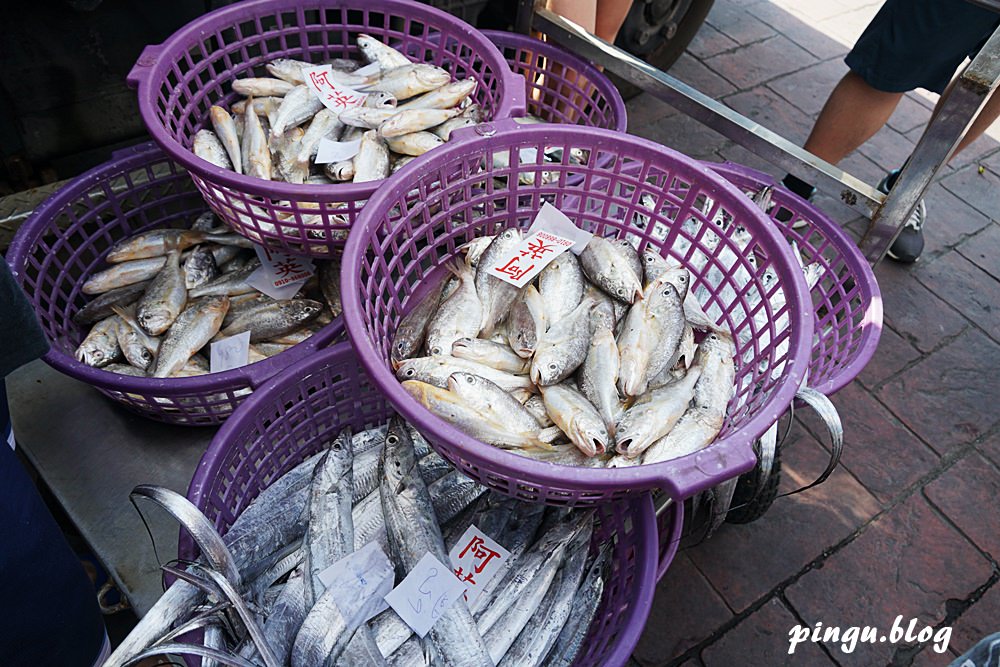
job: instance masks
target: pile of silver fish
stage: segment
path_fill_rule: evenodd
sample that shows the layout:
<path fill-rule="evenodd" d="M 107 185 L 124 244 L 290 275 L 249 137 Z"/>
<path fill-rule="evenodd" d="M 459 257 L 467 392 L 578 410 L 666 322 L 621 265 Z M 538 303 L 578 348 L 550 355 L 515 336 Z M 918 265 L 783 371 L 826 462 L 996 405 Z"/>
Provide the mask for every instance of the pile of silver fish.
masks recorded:
<path fill-rule="evenodd" d="M 392 339 L 391 362 L 405 389 L 428 410 L 480 441 L 540 460 L 589 467 L 622 467 L 666 461 L 698 451 L 713 442 L 721 431 L 735 390 L 735 344 L 731 334 L 714 324 L 722 318 L 716 301 L 707 314 L 701 303 L 709 301 L 706 285 L 725 285 L 721 303 L 731 303 L 753 276 L 744 268 L 735 269 L 729 283 L 715 264 L 706 271 L 696 255 L 692 263 L 701 279 L 697 290 L 691 287 L 693 273 L 649 245 L 640 254 L 629 240 L 594 237 L 578 256 L 567 251 L 548 264 L 531 284 L 519 289 L 487 272 L 515 250 L 523 236 L 517 228 L 508 228 L 497 235 L 478 238 L 462 247 L 466 261 L 452 260 L 446 265 L 451 275 L 402 318 Z M 688 233 L 710 247 L 722 240 L 718 232 Z M 691 242 L 678 234 L 674 255 L 685 257 Z M 738 245 L 747 247 L 751 238 L 742 228 L 732 231 Z M 737 255 L 727 248 L 717 259 L 737 265 Z M 770 298 L 776 310 L 784 293 L 777 289 Z M 770 189 L 758 196 L 765 208 L 770 199 Z M 725 231 L 727 222 L 719 218 L 711 223 Z M 750 326 L 740 331 L 744 350 Z M 686 227 L 704 225 L 693 218 L 683 223 Z M 756 289 L 752 309 L 765 292 Z M 774 328 L 788 327 L 787 314 Z M 753 317 L 768 317 L 762 307 Z M 769 329 L 762 321 L 756 330 Z"/>
<path fill-rule="evenodd" d="M 209 373 L 208 346 L 215 340 L 250 331 L 249 364 L 269 358 L 306 339 L 341 313 L 338 262 L 320 263 L 318 271 L 291 300 L 274 300 L 245 282 L 260 265 L 249 241 L 220 226 L 212 213 L 201 214 L 190 229 L 158 229 L 137 234 L 117 242 L 106 255 L 108 267 L 91 275 L 82 286 L 83 294 L 95 297 L 73 315 L 74 324 L 91 329 L 74 354 L 80 362 L 115 373 L 137 377 L 190 377 Z"/>
<path fill-rule="evenodd" d="M 362 105 L 339 112 L 328 109 L 307 85 L 303 69 L 318 64 L 289 59 L 276 59 L 265 64 L 270 77 L 236 79 L 232 84 L 233 91 L 247 97 L 227 110 L 217 105 L 210 108 L 211 127 L 196 132 L 192 149 L 197 156 L 217 166 L 256 178 L 299 184 L 361 183 L 383 179 L 416 157 L 446 142 L 455 129 L 480 122 L 481 110 L 470 100 L 478 83 L 473 79 L 452 82 L 449 72 L 434 65 L 411 62 L 407 56 L 368 35 L 359 34 L 356 45 L 369 63 L 378 65 L 375 73 L 356 74 L 363 64 L 349 59 L 328 60 L 335 82 L 367 95 Z M 322 139 L 345 142 L 360 140 L 360 150 L 353 158 L 331 164 L 314 164 Z"/>
<path fill-rule="evenodd" d="M 454 470 L 406 423 L 395 417 L 387 425 L 355 434 L 341 432 L 329 447 L 276 480 L 243 511 L 223 538 L 218 536 L 206 518 L 183 497 L 158 487 L 138 487 L 134 493 L 154 501 L 184 523 L 202 549 L 199 562 L 165 569 L 178 578 L 106 662 L 104 667 L 121 667 L 158 654 L 202 656 L 212 665 L 295 667 L 393 665 L 445 665 L 464 667 L 570 665 L 581 647 L 603 595 L 609 552 L 606 547 L 591 555 L 594 513 L 528 504 L 495 494 Z M 461 597 L 444 612 L 422 640 L 390 608 L 364 621 L 370 600 L 360 595 L 348 603 L 338 591 L 326 588 L 319 574 L 342 558 L 376 540 L 394 564 L 397 585 L 427 552 L 447 564 L 448 552 L 472 524 L 509 550 L 512 556 L 471 605 Z M 204 630 L 203 644 L 182 644 L 177 637 L 196 629 Z M 360 616 L 360 625 L 346 621 Z"/>

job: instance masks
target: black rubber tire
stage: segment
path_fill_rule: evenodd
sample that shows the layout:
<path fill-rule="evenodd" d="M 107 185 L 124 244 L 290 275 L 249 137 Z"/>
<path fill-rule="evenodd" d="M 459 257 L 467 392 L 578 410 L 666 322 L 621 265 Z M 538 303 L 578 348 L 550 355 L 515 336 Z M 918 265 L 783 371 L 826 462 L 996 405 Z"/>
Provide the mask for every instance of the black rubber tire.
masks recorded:
<path fill-rule="evenodd" d="M 769 509 L 777 496 L 781 475 L 781 448 L 775 450 L 774 462 L 770 475 L 763 483 L 763 487 L 754 499 L 757 475 L 755 470 L 741 476 L 738 481 L 731 504 L 732 508 L 726 516 L 726 522 L 734 524 L 747 524 L 755 521 L 762 517 Z"/>
<path fill-rule="evenodd" d="M 648 55 L 642 56 L 644 60 L 662 71 L 668 71 L 671 65 L 680 57 L 704 22 L 706 17 L 714 3 L 714 0 L 693 0 L 687 12 L 681 20 L 673 37 L 665 41 L 664 44 Z M 609 72 L 608 75 L 618 88 L 624 99 L 628 100 L 642 92 L 638 87 Z M 620 35 L 615 44 L 623 48 L 624 41 Z"/>

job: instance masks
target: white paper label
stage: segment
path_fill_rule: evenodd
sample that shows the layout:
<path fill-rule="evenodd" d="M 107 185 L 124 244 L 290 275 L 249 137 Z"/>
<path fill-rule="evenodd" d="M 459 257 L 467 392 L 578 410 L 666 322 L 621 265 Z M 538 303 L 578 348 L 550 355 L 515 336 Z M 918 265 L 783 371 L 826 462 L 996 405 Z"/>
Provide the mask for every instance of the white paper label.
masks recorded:
<path fill-rule="evenodd" d="M 328 108 L 339 113 L 346 109 L 361 106 L 367 98 L 367 94 L 356 91 L 336 80 L 336 75 L 329 64 L 303 69 L 305 83 L 322 102 Z"/>
<path fill-rule="evenodd" d="M 210 373 L 216 373 L 234 369 L 247 365 L 249 353 L 250 331 L 246 331 L 214 342 L 210 345 Z"/>
<path fill-rule="evenodd" d="M 455 576 L 466 586 L 465 593 L 466 600 L 471 604 L 479 597 L 484 587 L 507 563 L 511 553 L 475 526 L 471 525 L 451 550 L 449 556 Z"/>
<path fill-rule="evenodd" d="M 490 274 L 519 288 L 529 283 L 544 267 L 574 244 L 573 240 L 543 231 L 538 231 L 526 237 L 509 255 L 500 258 L 494 266 L 489 269 Z"/>
<path fill-rule="evenodd" d="M 246 282 L 251 286 L 272 298 L 279 300 L 291 298 L 299 289 L 304 282 L 314 274 L 314 266 L 311 259 L 288 254 L 255 245 L 254 248 L 262 265 L 248 277 Z"/>
<path fill-rule="evenodd" d="M 322 138 L 319 143 L 317 155 L 314 162 L 318 164 L 335 163 L 350 159 L 357 155 L 360 149 L 361 141 L 360 139 L 352 141 L 342 142 Z"/>
<path fill-rule="evenodd" d="M 434 624 L 463 593 L 466 585 L 455 576 L 451 569 L 442 564 L 428 552 L 399 585 L 384 598 L 407 625 L 422 639 Z"/>
<path fill-rule="evenodd" d="M 377 542 L 371 542 L 360 549 L 336 562 L 318 575 L 325 590 L 332 589 L 335 602 L 341 610 L 349 609 L 360 600 L 365 600 L 360 611 L 358 623 L 363 623 L 387 608 L 385 597 L 392 589 L 394 581 L 394 570 L 392 564 Z"/>
<path fill-rule="evenodd" d="M 559 236 L 573 240 L 574 244 L 571 249 L 578 256 L 586 247 L 594 235 L 579 228 L 564 214 L 560 210 L 548 203 L 544 203 L 529 229 L 529 234 L 541 230 Z"/>

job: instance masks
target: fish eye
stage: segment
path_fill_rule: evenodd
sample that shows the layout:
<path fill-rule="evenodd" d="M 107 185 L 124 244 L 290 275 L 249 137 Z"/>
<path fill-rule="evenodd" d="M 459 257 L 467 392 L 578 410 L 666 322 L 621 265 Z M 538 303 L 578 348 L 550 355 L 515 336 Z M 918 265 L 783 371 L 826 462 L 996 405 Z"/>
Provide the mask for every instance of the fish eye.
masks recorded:
<path fill-rule="evenodd" d="M 431 349 L 432 356 L 433 355 L 440 355 L 441 353 L 441 347 L 437 346 Z"/>
<path fill-rule="evenodd" d="M 332 447 L 333 450 L 339 451 L 342 449 L 341 445 L 338 443 L 334 443 Z"/>
<path fill-rule="evenodd" d="M 467 376 L 466 381 L 470 384 L 475 384 L 475 378 L 471 376 Z"/>
<path fill-rule="evenodd" d="M 412 377 L 415 373 L 414 369 L 410 368 L 405 371 L 405 375 L 408 377 Z"/>
<path fill-rule="evenodd" d="M 686 282 L 687 280 L 687 276 L 680 276 L 679 278 L 679 282 Z"/>
<path fill-rule="evenodd" d="M 617 291 L 617 294 L 621 295 L 624 294 L 624 290 L 623 288 L 619 288 Z"/>
<path fill-rule="evenodd" d="M 404 347 L 404 344 L 401 342 L 396 345 L 396 349 L 400 351 L 403 351 Z"/>
<path fill-rule="evenodd" d="M 386 440 L 386 444 L 392 445 L 396 444 L 398 441 L 398 437 L 394 435 L 389 435 Z M 399 465 L 398 460 L 396 463 L 397 467 Z"/>
<path fill-rule="evenodd" d="M 553 370 L 553 371 L 557 369 L 557 364 L 553 363 L 550 363 L 548 366 L 549 370 Z"/>

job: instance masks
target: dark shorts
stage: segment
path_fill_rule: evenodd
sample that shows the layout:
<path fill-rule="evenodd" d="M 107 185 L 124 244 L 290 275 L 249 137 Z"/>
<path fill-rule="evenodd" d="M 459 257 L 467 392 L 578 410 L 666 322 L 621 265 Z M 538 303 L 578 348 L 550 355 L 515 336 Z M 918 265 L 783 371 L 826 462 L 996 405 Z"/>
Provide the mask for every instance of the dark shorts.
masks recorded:
<path fill-rule="evenodd" d="M 907 92 L 920 87 L 941 94 L 964 59 L 975 55 L 1000 23 L 1000 15 L 962 0 L 887 0 L 844 60 L 849 68 L 877 90 L 888 92 Z"/>

